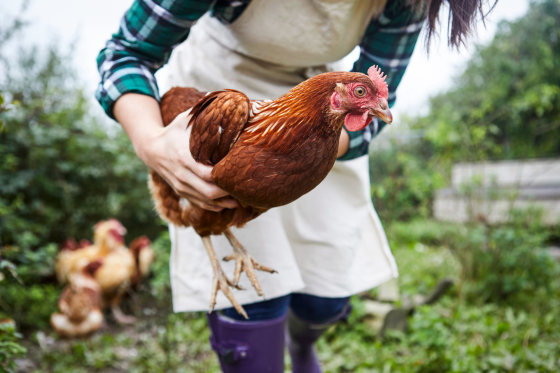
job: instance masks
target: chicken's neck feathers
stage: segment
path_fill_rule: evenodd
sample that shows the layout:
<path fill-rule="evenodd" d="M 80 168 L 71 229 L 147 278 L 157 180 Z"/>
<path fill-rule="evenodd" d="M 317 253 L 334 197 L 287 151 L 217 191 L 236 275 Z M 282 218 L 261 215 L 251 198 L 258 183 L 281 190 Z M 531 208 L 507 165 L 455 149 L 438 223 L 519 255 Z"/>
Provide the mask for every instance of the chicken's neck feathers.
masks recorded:
<path fill-rule="evenodd" d="M 337 118 L 329 114 L 327 109 L 323 107 L 325 105 L 310 105 L 295 99 L 287 100 L 282 98 L 278 100 L 270 100 L 252 101 L 251 111 L 249 121 L 245 131 L 256 139 L 272 136 L 277 136 L 283 138 L 294 130 L 298 130 L 309 135 L 313 132 L 320 136 L 326 134 L 330 135 L 334 132 L 338 132 L 342 126 L 342 120 L 338 125 L 330 121 L 336 122 Z"/>

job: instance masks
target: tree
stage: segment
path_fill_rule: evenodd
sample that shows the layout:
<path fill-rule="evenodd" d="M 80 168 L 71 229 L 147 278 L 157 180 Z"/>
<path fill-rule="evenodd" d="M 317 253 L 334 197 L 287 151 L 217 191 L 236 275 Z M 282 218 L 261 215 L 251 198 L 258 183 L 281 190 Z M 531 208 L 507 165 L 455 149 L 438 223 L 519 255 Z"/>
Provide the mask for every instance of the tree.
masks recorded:
<path fill-rule="evenodd" d="M 558 156 L 560 152 L 560 58 L 560 0 L 555 0 L 532 1 L 528 13 L 518 21 L 501 23 L 491 44 L 479 48 L 451 90 L 437 96 L 432 100 L 430 113 L 416 124 L 426 130 L 428 139 L 438 151 L 454 160 L 473 160 L 491 158 L 503 159 Z"/>

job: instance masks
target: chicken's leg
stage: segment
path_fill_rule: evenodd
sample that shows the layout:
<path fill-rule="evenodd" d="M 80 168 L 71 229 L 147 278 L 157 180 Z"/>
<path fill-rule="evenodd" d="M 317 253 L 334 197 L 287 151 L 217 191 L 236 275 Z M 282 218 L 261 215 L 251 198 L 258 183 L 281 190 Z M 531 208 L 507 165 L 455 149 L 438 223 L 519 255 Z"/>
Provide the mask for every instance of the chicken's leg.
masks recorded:
<path fill-rule="evenodd" d="M 110 305 L 112 314 L 115 320 L 120 324 L 131 324 L 137 321 L 136 317 L 129 315 L 125 315 L 120 308 L 120 303 L 126 289 L 124 286 L 122 288 L 118 289 L 117 293 L 110 301 Z"/>
<path fill-rule="evenodd" d="M 269 267 L 264 266 L 255 261 L 249 254 L 247 251 L 235 237 L 229 228 L 224 233 L 227 238 L 234 249 L 234 253 L 222 259 L 226 261 L 233 260 L 236 262 L 234 276 L 233 284 L 237 285 L 239 281 L 241 273 L 245 272 L 251 283 L 260 296 L 265 296 L 255 274 L 255 270 L 259 270 L 271 273 L 276 273 L 277 271 Z"/>
<path fill-rule="evenodd" d="M 216 297 L 219 290 L 221 290 L 230 301 L 237 312 L 248 320 L 248 316 L 243 308 L 235 298 L 230 288 L 230 287 L 234 287 L 241 289 L 237 284 L 232 283 L 232 281 L 228 279 L 224 273 L 216 256 L 211 240 L 209 236 L 202 236 L 202 240 L 205 247 L 211 263 L 213 272 L 214 273 L 212 294 L 209 313 L 212 312 L 216 303 Z"/>

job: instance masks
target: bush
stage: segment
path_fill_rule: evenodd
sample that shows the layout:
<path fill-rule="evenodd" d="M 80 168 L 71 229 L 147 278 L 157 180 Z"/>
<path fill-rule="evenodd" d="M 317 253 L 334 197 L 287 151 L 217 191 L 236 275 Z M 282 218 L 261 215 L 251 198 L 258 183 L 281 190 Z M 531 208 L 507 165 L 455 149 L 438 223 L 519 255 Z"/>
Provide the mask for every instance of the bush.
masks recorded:
<path fill-rule="evenodd" d="M 21 49 L 19 58 L 3 61 L 10 74 L 0 79 L 0 88 L 6 101 L 12 103 L 9 110 L 0 109 L 0 120 L 3 124 L 0 136 L 0 183 L 2 190 L 0 197 L 0 245 L 34 249 L 51 242 L 60 243 L 70 237 L 91 239 L 93 226 L 97 221 L 111 217 L 119 219 L 129 230 L 129 236 L 135 237 L 144 234 L 155 237 L 163 230 L 163 226 L 154 211 L 147 186 L 147 169 L 136 156 L 129 141 L 123 131 L 90 115 L 90 104 L 72 68 L 72 60 L 55 46 L 44 51 L 28 48 Z"/>
<path fill-rule="evenodd" d="M 151 267 L 150 272 L 151 273 L 149 283 L 151 293 L 161 305 L 165 305 L 169 307 L 171 303 L 171 289 L 169 268 L 170 252 L 171 245 L 168 232 L 165 232 L 158 237 L 158 239 L 153 242 L 152 247 L 155 253 L 155 260 Z"/>
<path fill-rule="evenodd" d="M 395 244 L 401 246 L 406 246 L 410 247 L 419 243 L 432 246 L 448 246 L 450 241 L 453 241 L 457 236 L 461 228 L 458 224 L 428 219 L 417 218 L 412 220 L 404 222 L 400 221 L 396 221 L 387 226 L 387 234 L 390 240 Z"/>
<path fill-rule="evenodd" d="M 16 332 L 15 323 L 12 319 L 4 319 L 0 321 L 0 373 L 9 372 L 15 372 L 16 368 L 14 359 L 25 354 L 26 349 L 17 342 L 22 336 Z"/>
<path fill-rule="evenodd" d="M 441 166 L 431 151 L 428 143 L 421 139 L 416 138 L 404 142 L 392 141 L 388 147 L 377 149 L 373 147 L 370 156 L 370 171 L 372 200 L 382 220 L 390 222 L 421 217 L 425 218 L 431 216 L 431 208 L 435 190 L 444 186 L 446 168 Z"/>
<path fill-rule="evenodd" d="M 24 251 L 17 247 L 4 248 L 1 252 L 5 258 L 0 262 L 0 268 L 4 268 L 6 273 L 0 287 L 0 318 L 5 317 L 13 318 L 20 328 L 25 331 L 34 328 L 44 328 L 49 326 L 50 315 L 57 309 L 57 301 L 60 294 L 60 287 L 52 283 L 54 278 L 54 260 L 57 249 L 55 245 L 47 245 L 35 251 L 26 250 Z"/>
<path fill-rule="evenodd" d="M 530 305 L 539 306 L 537 300 L 544 305 L 548 299 L 546 293 L 551 291 L 552 284 L 557 280 L 560 273 L 560 266 L 548 253 L 545 248 L 549 233 L 545 230 L 540 230 L 533 214 L 512 212 L 509 224 L 494 226 L 480 223 L 465 227 L 451 244 L 450 248 L 461 264 L 465 295 L 471 300 L 502 303 L 514 305 Z"/>

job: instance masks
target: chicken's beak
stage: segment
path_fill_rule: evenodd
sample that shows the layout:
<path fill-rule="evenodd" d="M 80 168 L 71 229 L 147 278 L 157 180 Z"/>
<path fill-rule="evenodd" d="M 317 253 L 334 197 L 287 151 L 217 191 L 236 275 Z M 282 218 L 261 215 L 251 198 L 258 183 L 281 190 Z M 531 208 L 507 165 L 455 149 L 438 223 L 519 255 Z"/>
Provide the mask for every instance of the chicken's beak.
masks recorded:
<path fill-rule="evenodd" d="M 388 105 L 387 100 L 383 99 L 380 99 L 377 107 L 370 109 L 371 114 L 378 117 L 386 123 L 391 124 L 393 120 L 392 114 L 388 107 Z"/>

